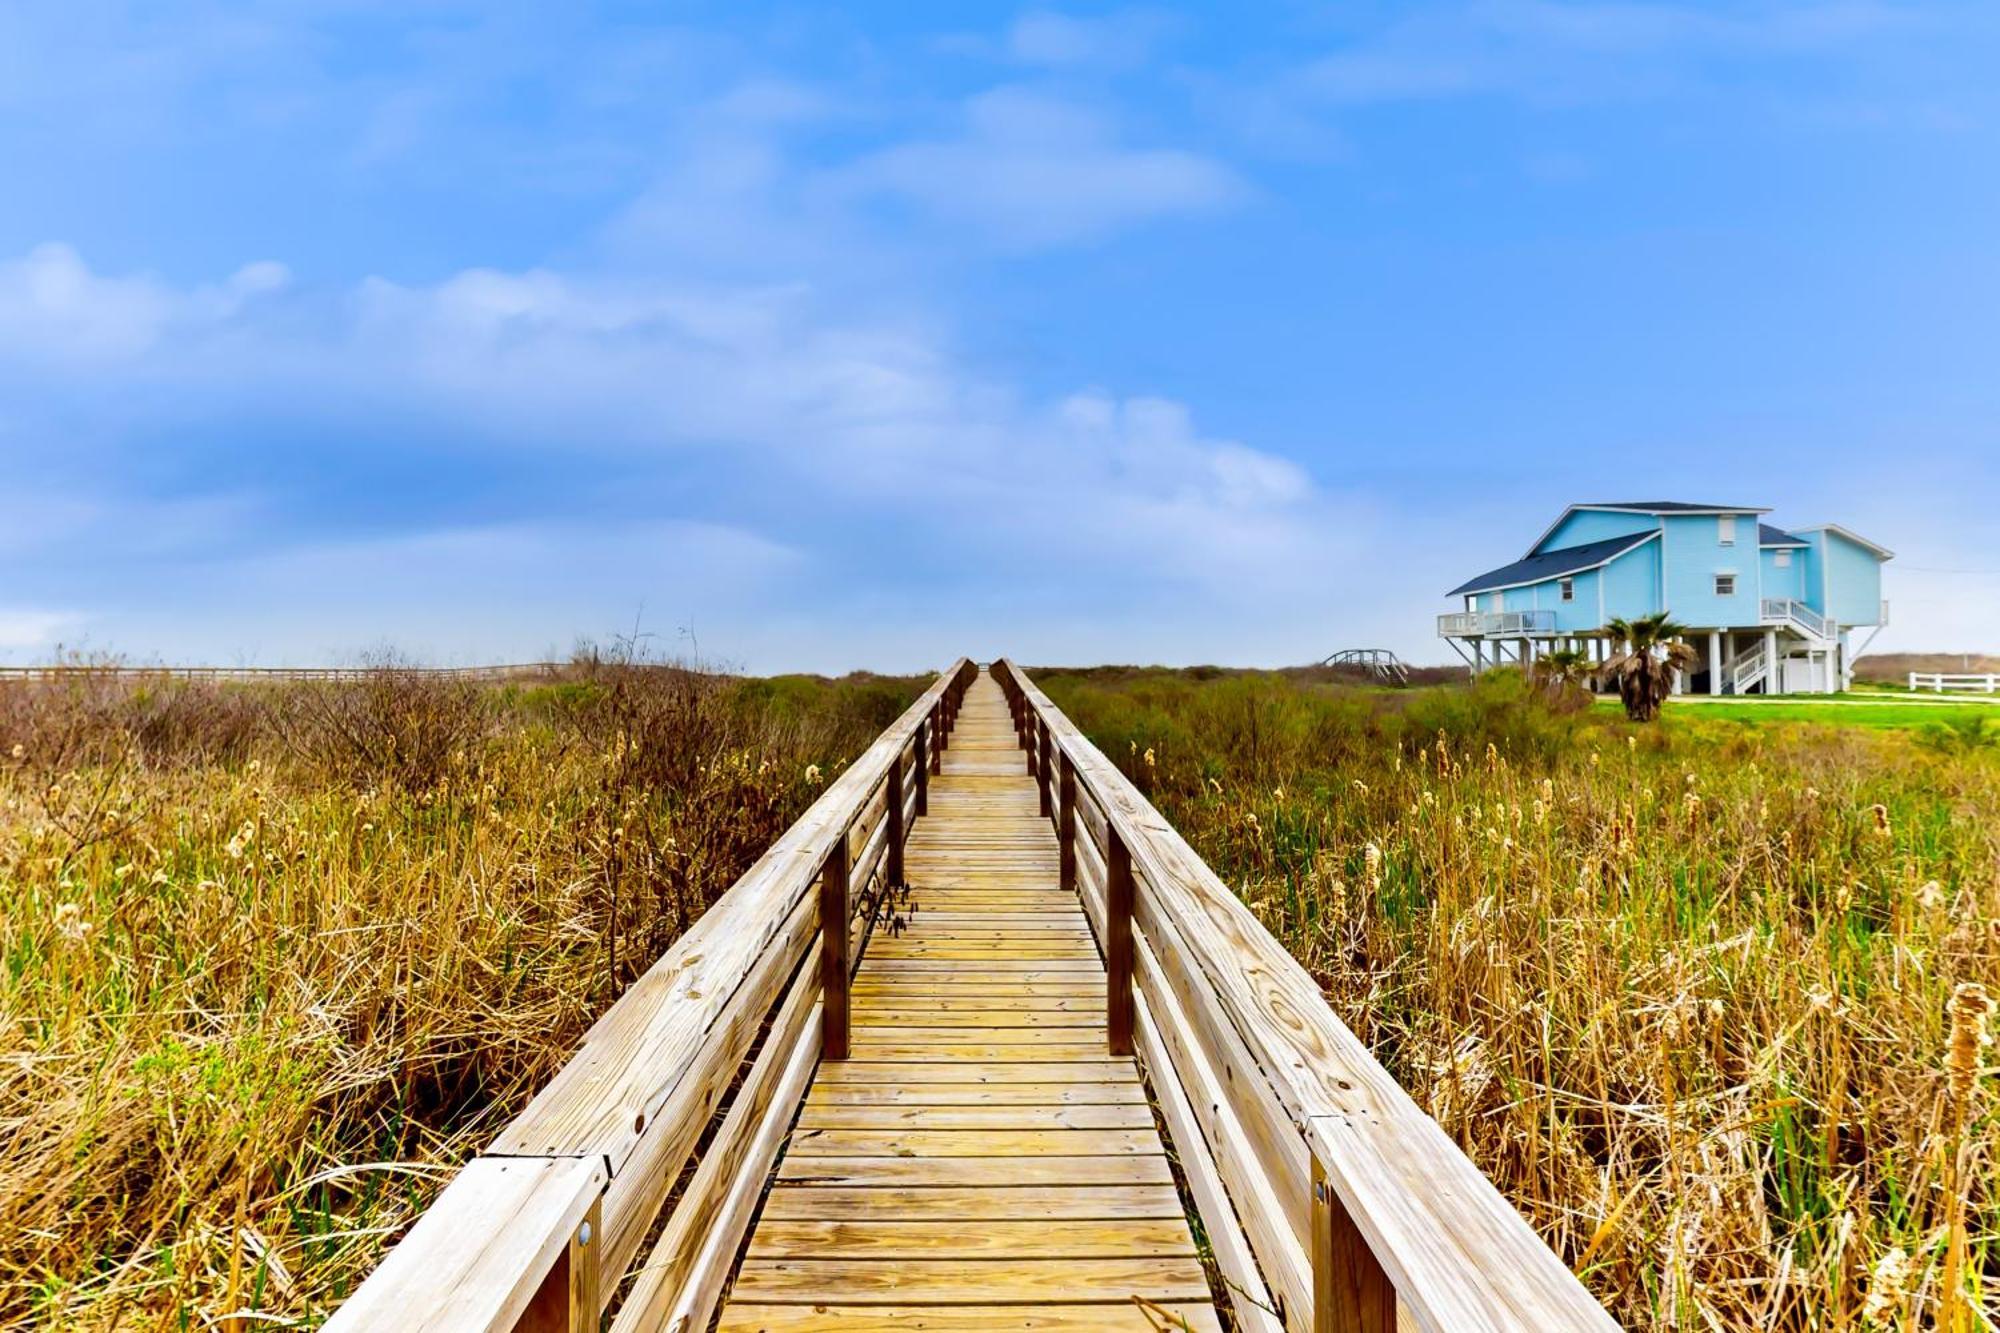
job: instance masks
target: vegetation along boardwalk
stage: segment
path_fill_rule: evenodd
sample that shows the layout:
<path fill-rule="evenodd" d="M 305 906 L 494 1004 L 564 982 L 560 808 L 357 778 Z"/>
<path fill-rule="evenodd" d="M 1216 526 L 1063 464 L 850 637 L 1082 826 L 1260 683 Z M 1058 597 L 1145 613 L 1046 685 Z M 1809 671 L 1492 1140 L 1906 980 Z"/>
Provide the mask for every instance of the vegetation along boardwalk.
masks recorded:
<path fill-rule="evenodd" d="M 568 1067 L 457 1177 L 328 1328 L 595 1330 L 608 1313 L 616 1331 L 1217 1329 L 1220 1299 L 1237 1327 L 1262 1333 L 1609 1329 L 1615 1326 L 1559 1260 L 1330 1012 L 1314 984 L 1126 780 L 1009 662 L 981 671 L 961 660 L 869 749 L 689 933 L 599 1020 Z"/>

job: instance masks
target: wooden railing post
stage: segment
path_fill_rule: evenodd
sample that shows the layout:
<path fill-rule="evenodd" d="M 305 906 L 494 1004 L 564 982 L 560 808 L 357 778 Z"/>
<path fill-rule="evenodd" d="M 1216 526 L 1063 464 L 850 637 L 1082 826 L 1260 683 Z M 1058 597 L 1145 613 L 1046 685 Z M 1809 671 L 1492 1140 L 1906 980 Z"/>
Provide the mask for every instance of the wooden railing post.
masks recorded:
<path fill-rule="evenodd" d="M 1038 722 L 1039 738 L 1039 761 L 1037 767 L 1037 774 L 1039 786 L 1039 813 L 1044 819 L 1053 815 L 1052 767 L 1052 755 L 1053 745 L 1051 732 L 1045 718 Z"/>
<path fill-rule="evenodd" d="M 1028 706 L 1024 691 L 1020 687 L 1018 681 L 1012 680 L 1010 672 L 1009 692 L 1012 715 L 1018 745 L 1023 749 L 1027 749 Z"/>
<path fill-rule="evenodd" d="M 975 671 L 965 663 L 930 686 L 717 903 L 606 1012 L 620 1036 L 569 1061 L 484 1152 L 467 1163 L 325 1325 L 328 1333 L 420 1328 L 445 1333 L 599 1333 L 606 1302 L 623 1301 L 620 1328 L 708 1328 L 772 1165 L 821 1059 L 851 1059 L 852 991 L 857 886 L 908 875 L 911 812 L 927 805 L 927 779 Z M 858 836 L 877 818 L 870 805 L 879 794 L 886 802 L 881 843 Z M 633 1263 L 650 1234 L 659 1242 L 643 1268 Z M 627 1272 L 644 1275 L 628 1290 L 616 1279 Z M 819 934 L 822 961 L 806 962 Z"/>
<path fill-rule="evenodd" d="M 511 1333 L 582 1333 L 599 1328 L 602 1305 L 599 1254 L 602 1243 L 602 1204 L 601 1197 L 589 1210 L 514 1327 Z"/>
<path fill-rule="evenodd" d="M 1057 828 L 1060 852 L 1059 886 L 1064 893 L 1073 893 L 1076 889 L 1075 803 L 1076 797 L 1076 777 L 1073 761 L 1065 752 L 1060 760 Z"/>
<path fill-rule="evenodd" d="M 1056 766 L 1056 741 L 1048 729 L 1048 718 L 1042 721 L 1042 819 L 1047 819 L 1056 812 L 1056 776 L 1053 771 Z"/>
<path fill-rule="evenodd" d="M 1109 1053 L 1114 1056 L 1130 1056 L 1133 1052 L 1134 1013 L 1133 990 L 1134 947 L 1133 942 L 1134 883 L 1129 849 L 1115 826 L 1108 827 L 1107 868 L 1105 902 L 1106 1021 Z"/>
<path fill-rule="evenodd" d="M 933 772 L 941 772 L 942 752 L 948 748 L 949 727 L 946 716 L 947 706 L 946 701 L 942 699 L 934 707 L 932 713 L 932 727 L 935 739 L 933 750 Z"/>
<path fill-rule="evenodd" d="M 849 1052 L 849 883 L 850 863 L 849 832 L 844 829 L 829 853 L 821 873 L 819 891 L 821 938 L 822 1017 L 822 1057 L 827 1060 L 846 1060 Z"/>
<path fill-rule="evenodd" d="M 1313 1333 L 1397 1333 L 1397 1300 L 1394 1287 L 1334 1190 L 1317 1152 L 1312 1159 L 1312 1265 L 1314 1298 Z"/>
<path fill-rule="evenodd" d="M 887 782 L 885 816 L 887 823 L 885 854 L 887 867 L 885 881 L 889 888 L 900 888 L 905 884 L 904 867 L 905 818 L 903 780 L 903 758 L 900 752 L 891 759 Z"/>

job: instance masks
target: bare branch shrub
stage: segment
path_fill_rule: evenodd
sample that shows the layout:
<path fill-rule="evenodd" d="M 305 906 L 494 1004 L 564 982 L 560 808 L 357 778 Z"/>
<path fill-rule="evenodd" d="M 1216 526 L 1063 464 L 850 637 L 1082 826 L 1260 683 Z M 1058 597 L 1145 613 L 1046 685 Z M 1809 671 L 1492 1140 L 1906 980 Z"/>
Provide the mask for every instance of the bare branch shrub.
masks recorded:
<path fill-rule="evenodd" d="M 359 679 L 297 685 L 282 691 L 269 714 L 273 730 L 282 737 L 294 755 L 316 771 L 359 785 L 389 783 L 414 792 L 428 789 L 469 768 L 485 726 L 479 686 L 471 681 L 425 672 L 390 655 L 373 662 Z"/>

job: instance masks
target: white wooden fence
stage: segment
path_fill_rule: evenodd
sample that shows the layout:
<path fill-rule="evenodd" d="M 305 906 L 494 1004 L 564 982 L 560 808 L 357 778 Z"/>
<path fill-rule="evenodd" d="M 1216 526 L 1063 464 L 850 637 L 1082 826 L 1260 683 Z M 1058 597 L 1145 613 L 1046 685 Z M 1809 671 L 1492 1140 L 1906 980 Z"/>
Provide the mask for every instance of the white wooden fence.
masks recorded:
<path fill-rule="evenodd" d="M 1909 672 L 1907 685 L 1912 691 L 1925 690 L 1941 693 L 1949 691 L 1993 694 L 2000 691 L 2000 674 L 1949 674 Z"/>

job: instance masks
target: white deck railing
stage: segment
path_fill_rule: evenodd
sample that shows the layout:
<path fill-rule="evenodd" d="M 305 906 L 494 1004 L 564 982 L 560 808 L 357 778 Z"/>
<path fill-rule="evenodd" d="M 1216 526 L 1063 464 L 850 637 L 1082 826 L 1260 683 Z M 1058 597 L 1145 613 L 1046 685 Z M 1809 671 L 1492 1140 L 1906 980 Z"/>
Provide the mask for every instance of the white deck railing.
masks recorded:
<path fill-rule="evenodd" d="M 1448 613 L 1438 616 L 1438 633 L 1440 637 L 1495 636 L 1553 632 L 1556 628 L 1556 614 L 1553 609 L 1516 611 Z"/>
<path fill-rule="evenodd" d="M 1822 639 L 1832 637 L 1834 630 L 1833 622 L 1803 602 L 1792 599 L 1764 598 L 1761 603 L 1761 618 L 1764 624 L 1787 624 L 1800 628 L 1813 637 Z"/>

